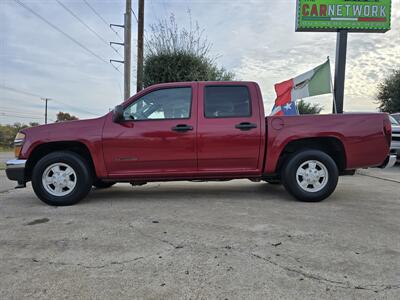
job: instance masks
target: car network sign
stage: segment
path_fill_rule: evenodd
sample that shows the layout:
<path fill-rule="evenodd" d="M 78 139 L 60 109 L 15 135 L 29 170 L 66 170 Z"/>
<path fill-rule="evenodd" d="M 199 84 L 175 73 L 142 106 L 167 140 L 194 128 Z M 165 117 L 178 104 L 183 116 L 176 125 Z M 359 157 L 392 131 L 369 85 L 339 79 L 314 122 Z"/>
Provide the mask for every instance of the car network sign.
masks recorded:
<path fill-rule="evenodd" d="M 385 32 L 390 30 L 391 10 L 391 0 L 302 0 L 297 0 L 296 23 L 296 31 L 330 31 L 347 30 L 350 32 Z"/>

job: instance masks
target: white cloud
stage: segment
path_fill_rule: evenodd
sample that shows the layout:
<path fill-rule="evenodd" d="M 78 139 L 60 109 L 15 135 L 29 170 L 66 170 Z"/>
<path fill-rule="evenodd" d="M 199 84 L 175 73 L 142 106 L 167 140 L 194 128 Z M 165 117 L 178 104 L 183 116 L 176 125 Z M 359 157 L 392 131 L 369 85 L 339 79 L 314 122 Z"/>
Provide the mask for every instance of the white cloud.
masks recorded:
<path fill-rule="evenodd" d="M 187 9 L 191 10 L 192 18 L 198 21 L 213 45 L 213 55 L 220 55 L 217 62 L 228 69 L 235 71 L 239 79 L 256 81 L 260 83 L 266 103 L 266 111 L 270 110 L 275 97 L 273 85 L 310 69 L 323 62 L 329 54 L 334 68 L 336 34 L 332 33 L 294 33 L 295 1 L 158 1 L 148 0 L 145 9 L 145 26 L 161 17 L 168 17 L 170 13 L 174 13 L 179 24 L 188 24 Z M 59 110 L 69 111 L 82 117 L 91 117 L 85 111 L 101 114 L 121 101 L 122 76 L 105 63 L 88 53 L 13 1 L 3 0 L 0 5 L 0 84 L 10 86 L 63 101 L 76 108 L 65 107 L 55 101 L 49 104 L 53 116 Z M 400 0 L 393 0 L 392 30 L 384 34 L 349 33 L 345 99 L 345 110 L 373 110 L 377 107 L 373 100 L 377 84 L 393 67 L 400 67 Z M 30 7 L 72 36 L 78 41 L 106 60 L 113 58 L 118 59 L 114 51 L 94 36 L 54 1 L 23 1 Z M 28 110 L 41 115 L 43 103 L 37 98 L 0 90 L 0 106 L 19 111 Z M 83 2 L 60 0 L 107 40 L 117 40 L 115 35 Z M 109 22 L 122 24 L 124 7 L 123 1 L 88 1 Z M 309 99 L 324 104 L 326 112 L 331 109 L 331 95 Z M 0 123 L 17 121 L 0 115 Z M 135 91 L 135 81 L 133 76 L 131 91 Z M 132 32 L 135 37 L 136 29 L 135 23 Z M 133 50 L 133 63 L 137 51 Z"/>

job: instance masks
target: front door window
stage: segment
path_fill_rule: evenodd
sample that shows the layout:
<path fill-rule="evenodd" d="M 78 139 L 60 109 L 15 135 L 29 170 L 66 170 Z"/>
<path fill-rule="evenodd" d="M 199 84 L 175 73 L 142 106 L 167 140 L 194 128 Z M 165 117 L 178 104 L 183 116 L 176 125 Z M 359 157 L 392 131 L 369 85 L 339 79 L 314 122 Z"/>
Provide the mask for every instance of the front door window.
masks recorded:
<path fill-rule="evenodd" d="M 124 110 L 124 120 L 159 120 L 186 119 L 190 118 L 191 102 L 191 87 L 184 87 L 182 88 L 172 88 L 156 90 L 147 94 L 136 101 Z"/>

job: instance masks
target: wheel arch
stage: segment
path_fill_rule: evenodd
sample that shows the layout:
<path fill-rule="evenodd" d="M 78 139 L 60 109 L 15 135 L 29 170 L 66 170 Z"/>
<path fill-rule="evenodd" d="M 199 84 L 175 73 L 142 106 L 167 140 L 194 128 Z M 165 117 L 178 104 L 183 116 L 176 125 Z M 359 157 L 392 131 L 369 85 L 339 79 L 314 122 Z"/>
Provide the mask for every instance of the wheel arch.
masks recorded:
<path fill-rule="evenodd" d="M 84 143 L 77 141 L 62 141 L 58 142 L 54 142 L 44 143 L 39 145 L 32 150 L 26 163 L 25 171 L 25 175 L 28 180 L 31 180 L 32 173 L 33 169 L 39 160 L 46 155 L 58 151 L 69 151 L 77 154 L 86 160 L 90 168 L 91 173 L 96 177 L 96 170 L 92 155 L 88 147 Z"/>
<path fill-rule="evenodd" d="M 293 140 L 288 142 L 285 146 L 280 154 L 276 168 L 276 172 L 279 173 L 287 158 L 294 153 L 304 150 L 319 150 L 324 152 L 331 156 L 335 162 L 338 168 L 339 172 L 344 172 L 345 168 L 346 170 L 347 161 L 345 149 L 343 142 L 337 137 L 312 137 L 306 138 Z"/>

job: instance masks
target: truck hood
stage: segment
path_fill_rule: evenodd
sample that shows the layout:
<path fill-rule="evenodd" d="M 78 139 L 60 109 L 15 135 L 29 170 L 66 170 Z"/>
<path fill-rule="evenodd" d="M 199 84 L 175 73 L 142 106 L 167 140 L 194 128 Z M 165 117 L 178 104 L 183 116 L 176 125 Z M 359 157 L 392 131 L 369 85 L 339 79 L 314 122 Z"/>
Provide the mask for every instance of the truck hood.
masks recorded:
<path fill-rule="evenodd" d="M 25 135 L 27 139 L 38 139 L 44 141 L 48 141 L 62 139 L 74 139 L 79 137 L 83 137 L 88 134 L 95 132 L 101 134 L 101 132 L 104 122 L 106 115 L 98 118 L 93 119 L 77 120 L 54 123 L 32 127 L 21 130 Z"/>

